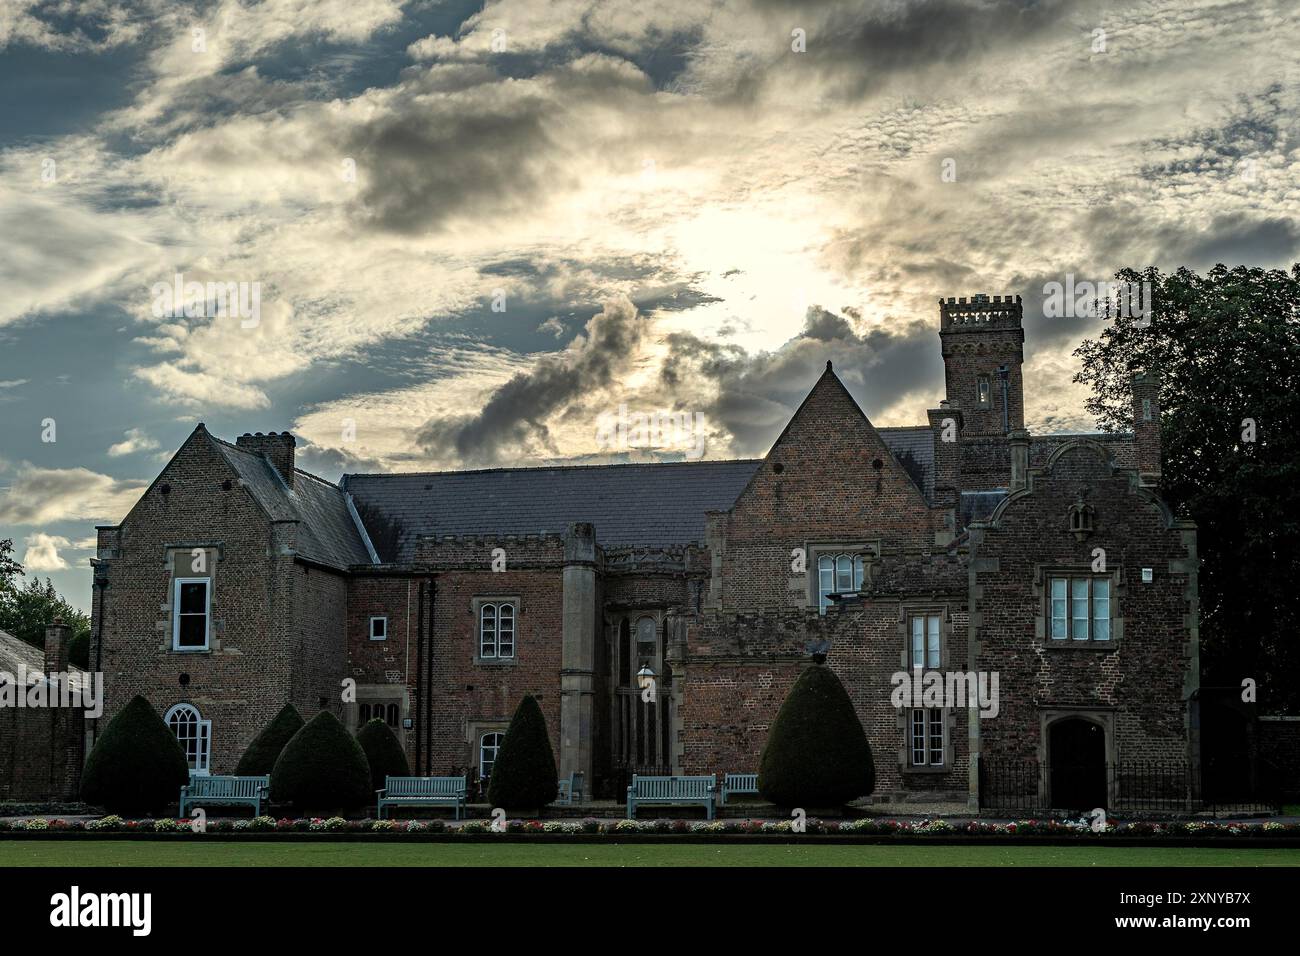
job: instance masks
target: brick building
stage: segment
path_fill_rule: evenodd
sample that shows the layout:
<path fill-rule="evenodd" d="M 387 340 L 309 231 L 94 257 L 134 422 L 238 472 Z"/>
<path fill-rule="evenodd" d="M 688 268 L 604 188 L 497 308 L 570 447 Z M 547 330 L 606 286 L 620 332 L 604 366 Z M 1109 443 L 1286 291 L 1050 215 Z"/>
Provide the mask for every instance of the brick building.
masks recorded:
<path fill-rule="evenodd" d="M 290 433 L 243 435 L 230 445 L 199 425 L 120 525 L 99 528 L 91 662 L 106 675 L 107 717 L 142 692 L 177 729 L 197 771 L 229 772 L 249 742 L 287 700 L 305 714 L 331 708 L 353 728 L 376 715 L 394 726 L 418 774 L 488 773 L 511 713 L 527 692 L 540 701 L 563 774 L 583 770 L 597 794 L 613 795 L 634 767 L 689 773 L 754 771 L 775 711 L 812 651 L 823 651 L 849 690 L 874 748 L 880 799 L 979 798 L 978 762 L 1019 761 L 1071 770 L 1038 781 L 1042 805 L 1093 806 L 1115 796 L 1105 765 L 1139 759 L 1194 763 L 1197 751 L 1190 700 L 1198 682 L 1195 531 L 1159 499 L 1159 409 L 1154 381 L 1134 380 L 1135 434 L 1030 436 L 1023 423 L 1021 306 L 1018 299 L 981 297 L 939 304 L 947 397 L 915 428 L 875 428 L 828 366 L 763 459 L 346 476 L 335 486 L 296 468 Z M 998 674 L 997 716 L 943 699 L 898 706 L 895 674 Z"/>
<path fill-rule="evenodd" d="M 70 628 L 57 620 L 46 629 L 44 649 L 37 648 L 6 632 L 0 631 L 0 678 L 6 685 L 0 692 L 0 802 L 70 801 L 76 798 L 80 787 L 80 775 L 86 752 L 86 723 L 84 709 L 58 705 L 65 695 L 56 682 L 65 679 L 79 702 L 88 675 L 69 663 Z M 25 706 L 18 706 L 17 695 L 22 694 Z M 40 700 L 39 706 L 29 706 L 33 700 Z"/>

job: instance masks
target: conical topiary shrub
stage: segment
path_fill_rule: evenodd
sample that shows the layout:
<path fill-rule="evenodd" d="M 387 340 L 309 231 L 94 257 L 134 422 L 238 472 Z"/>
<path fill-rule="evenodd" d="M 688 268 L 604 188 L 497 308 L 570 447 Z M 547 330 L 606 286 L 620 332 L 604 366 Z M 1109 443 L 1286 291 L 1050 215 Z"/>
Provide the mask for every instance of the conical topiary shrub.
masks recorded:
<path fill-rule="evenodd" d="M 179 800 L 179 791 L 189 780 L 188 762 L 175 735 L 143 697 L 135 696 L 109 723 L 91 751 L 82 774 L 81 797 L 84 802 L 103 807 L 112 813 L 126 816 L 155 814 Z"/>
<path fill-rule="evenodd" d="M 536 700 L 530 695 L 524 697 L 512 718 L 490 774 L 488 796 L 493 806 L 508 809 L 539 809 L 555 800 L 558 792 L 556 766 L 544 716 Z"/>
<path fill-rule="evenodd" d="M 357 739 L 368 761 L 372 792 L 384 788 L 386 776 L 410 776 L 410 769 L 406 754 L 393 731 L 383 719 L 375 718 L 366 723 L 358 733 Z"/>
<path fill-rule="evenodd" d="M 819 663 L 806 669 L 798 678 L 783 703 L 772 726 L 760 761 L 758 788 L 762 797 L 782 807 L 833 808 L 874 791 L 874 767 L 870 745 L 847 692 L 834 672 Z"/>
<path fill-rule="evenodd" d="M 304 720 L 292 704 L 286 704 L 252 742 L 237 765 L 235 773 L 240 776 L 264 776 L 270 774 L 285 745 L 304 725 Z"/>
<path fill-rule="evenodd" d="M 344 812 L 366 806 L 371 799 L 369 767 L 361 747 L 332 712 L 322 711 L 305 724 L 285 745 L 271 772 L 271 797 L 273 801 L 292 804 L 296 811 L 305 815 L 312 813 Z"/>

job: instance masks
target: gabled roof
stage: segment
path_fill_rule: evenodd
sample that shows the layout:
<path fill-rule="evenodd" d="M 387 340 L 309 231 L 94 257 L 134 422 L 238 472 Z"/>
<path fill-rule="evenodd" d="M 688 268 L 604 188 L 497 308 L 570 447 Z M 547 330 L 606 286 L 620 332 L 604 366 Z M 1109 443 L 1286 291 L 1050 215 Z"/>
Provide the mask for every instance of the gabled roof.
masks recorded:
<path fill-rule="evenodd" d="M 369 564 L 370 557 L 359 530 L 348 509 L 344 492 L 337 486 L 300 469 L 294 470 L 294 487 L 290 488 L 265 457 L 217 438 L 209 436 L 261 507 L 273 521 L 298 521 L 297 554 L 307 560 L 342 569 L 354 564 Z"/>
<path fill-rule="evenodd" d="M 1046 464 L 1055 450 L 1062 445 L 1081 439 L 1085 439 L 1103 445 L 1109 451 L 1117 467 L 1133 469 L 1137 469 L 1136 442 L 1132 433 L 1071 433 L 1051 434 L 1031 437 L 1029 467 L 1040 467 Z"/>
<path fill-rule="evenodd" d="M 573 522 L 592 522 L 601 546 L 666 547 L 705 542 L 705 511 L 729 509 L 761 462 L 753 459 L 494 469 L 457 472 L 345 475 L 340 484 L 352 497 L 382 560 L 410 563 L 418 535 L 516 534 L 561 533 Z"/>

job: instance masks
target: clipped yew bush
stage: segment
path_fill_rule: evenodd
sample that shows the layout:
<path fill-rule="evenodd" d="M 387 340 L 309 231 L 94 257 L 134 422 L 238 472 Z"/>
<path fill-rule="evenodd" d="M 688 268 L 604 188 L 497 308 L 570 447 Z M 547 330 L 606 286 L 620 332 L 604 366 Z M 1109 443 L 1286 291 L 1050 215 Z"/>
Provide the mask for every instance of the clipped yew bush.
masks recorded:
<path fill-rule="evenodd" d="M 820 663 L 807 668 L 795 682 L 777 714 L 761 757 L 758 780 L 759 794 L 780 807 L 827 808 L 838 807 L 858 797 L 871 794 L 875 782 L 874 763 L 866 734 L 843 685 L 831 669 Z"/>
<path fill-rule="evenodd" d="M 488 797 L 494 807 L 527 810 L 539 809 L 555 800 L 558 792 L 556 765 L 544 716 L 536 700 L 530 695 L 523 698 L 511 720 L 490 775 Z"/>
<path fill-rule="evenodd" d="M 360 745 L 332 712 L 322 711 L 305 724 L 285 745 L 271 772 L 271 800 L 291 804 L 296 811 L 304 815 L 325 815 L 329 812 L 345 812 L 366 806 L 372 798 L 369 766 Z"/>
<path fill-rule="evenodd" d="M 88 804 L 102 806 L 111 813 L 126 816 L 141 816 L 161 813 L 168 805 L 179 802 L 179 791 L 189 780 L 189 766 L 185 755 L 176 737 L 147 700 L 137 695 L 109 722 L 90 753 L 82 774 L 81 799 Z"/>
<path fill-rule="evenodd" d="M 384 788 L 386 776 L 410 776 L 410 769 L 406 754 L 393 731 L 383 719 L 375 718 L 366 723 L 358 732 L 357 739 L 368 762 L 372 791 Z"/>
<path fill-rule="evenodd" d="M 292 704 L 286 704 L 271 721 L 251 743 L 237 765 L 235 774 L 239 776 L 264 776 L 270 774 L 285 745 L 304 725 L 304 720 Z"/>

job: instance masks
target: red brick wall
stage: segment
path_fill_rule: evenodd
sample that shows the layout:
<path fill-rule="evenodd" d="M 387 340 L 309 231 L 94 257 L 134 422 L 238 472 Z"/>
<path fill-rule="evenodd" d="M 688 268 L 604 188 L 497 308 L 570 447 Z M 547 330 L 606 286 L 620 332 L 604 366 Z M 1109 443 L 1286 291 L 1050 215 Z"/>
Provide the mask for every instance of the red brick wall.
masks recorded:
<path fill-rule="evenodd" d="M 101 727 L 137 693 L 148 699 L 161 716 L 175 703 L 190 702 L 212 723 L 212 772 L 231 772 L 249 742 L 289 699 L 296 643 L 293 607 L 293 561 L 281 552 L 292 544 L 293 525 L 272 525 L 205 435 L 195 432 L 116 531 L 101 531 L 101 545 L 115 547 L 117 555 L 106 562 L 109 585 L 97 625 L 102 627 L 106 705 Z M 212 649 L 206 652 L 178 652 L 171 650 L 171 570 L 167 562 L 169 545 L 185 548 L 202 545 L 218 547 L 212 596 Z M 181 674 L 189 675 L 189 686 L 180 685 Z"/>
<path fill-rule="evenodd" d="M 1113 473 L 1091 446 L 1074 446 L 1060 457 L 1048 473 L 1031 472 L 1031 492 L 1008 502 L 996 526 L 975 535 L 973 579 L 978 607 L 976 669 L 1001 673 L 1001 715 L 981 724 L 985 754 L 1026 759 L 1040 758 L 1039 710 L 1043 709 L 1114 708 L 1116 759 L 1181 761 L 1187 758 L 1188 738 L 1186 694 L 1197 683 L 1189 621 L 1194 613 L 1194 551 L 1185 539 L 1195 532 L 1167 525 L 1166 515 L 1148 494 L 1137 491 L 1128 472 Z M 1122 618 L 1123 635 L 1113 634 L 1110 645 L 1074 646 L 1073 642 L 1052 642 L 1044 637 L 1043 568 L 1066 567 L 1088 572 L 1097 547 L 1105 548 L 1108 569 L 1119 574 L 1118 584 L 1112 583 L 1112 618 Z M 1096 510 L 1095 531 L 1080 541 L 1068 531 L 1067 512 L 1081 490 Z M 1153 568 L 1154 582 L 1142 584 L 1141 568 Z"/>
<path fill-rule="evenodd" d="M 807 586 L 792 587 L 791 550 L 824 541 L 881 540 L 882 555 L 928 551 L 941 524 L 941 513 L 931 510 L 912 480 L 894 458 L 834 374 L 828 371 L 818 382 L 731 511 L 719 521 L 725 543 L 722 558 L 722 608 L 729 610 L 809 606 Z"/>

